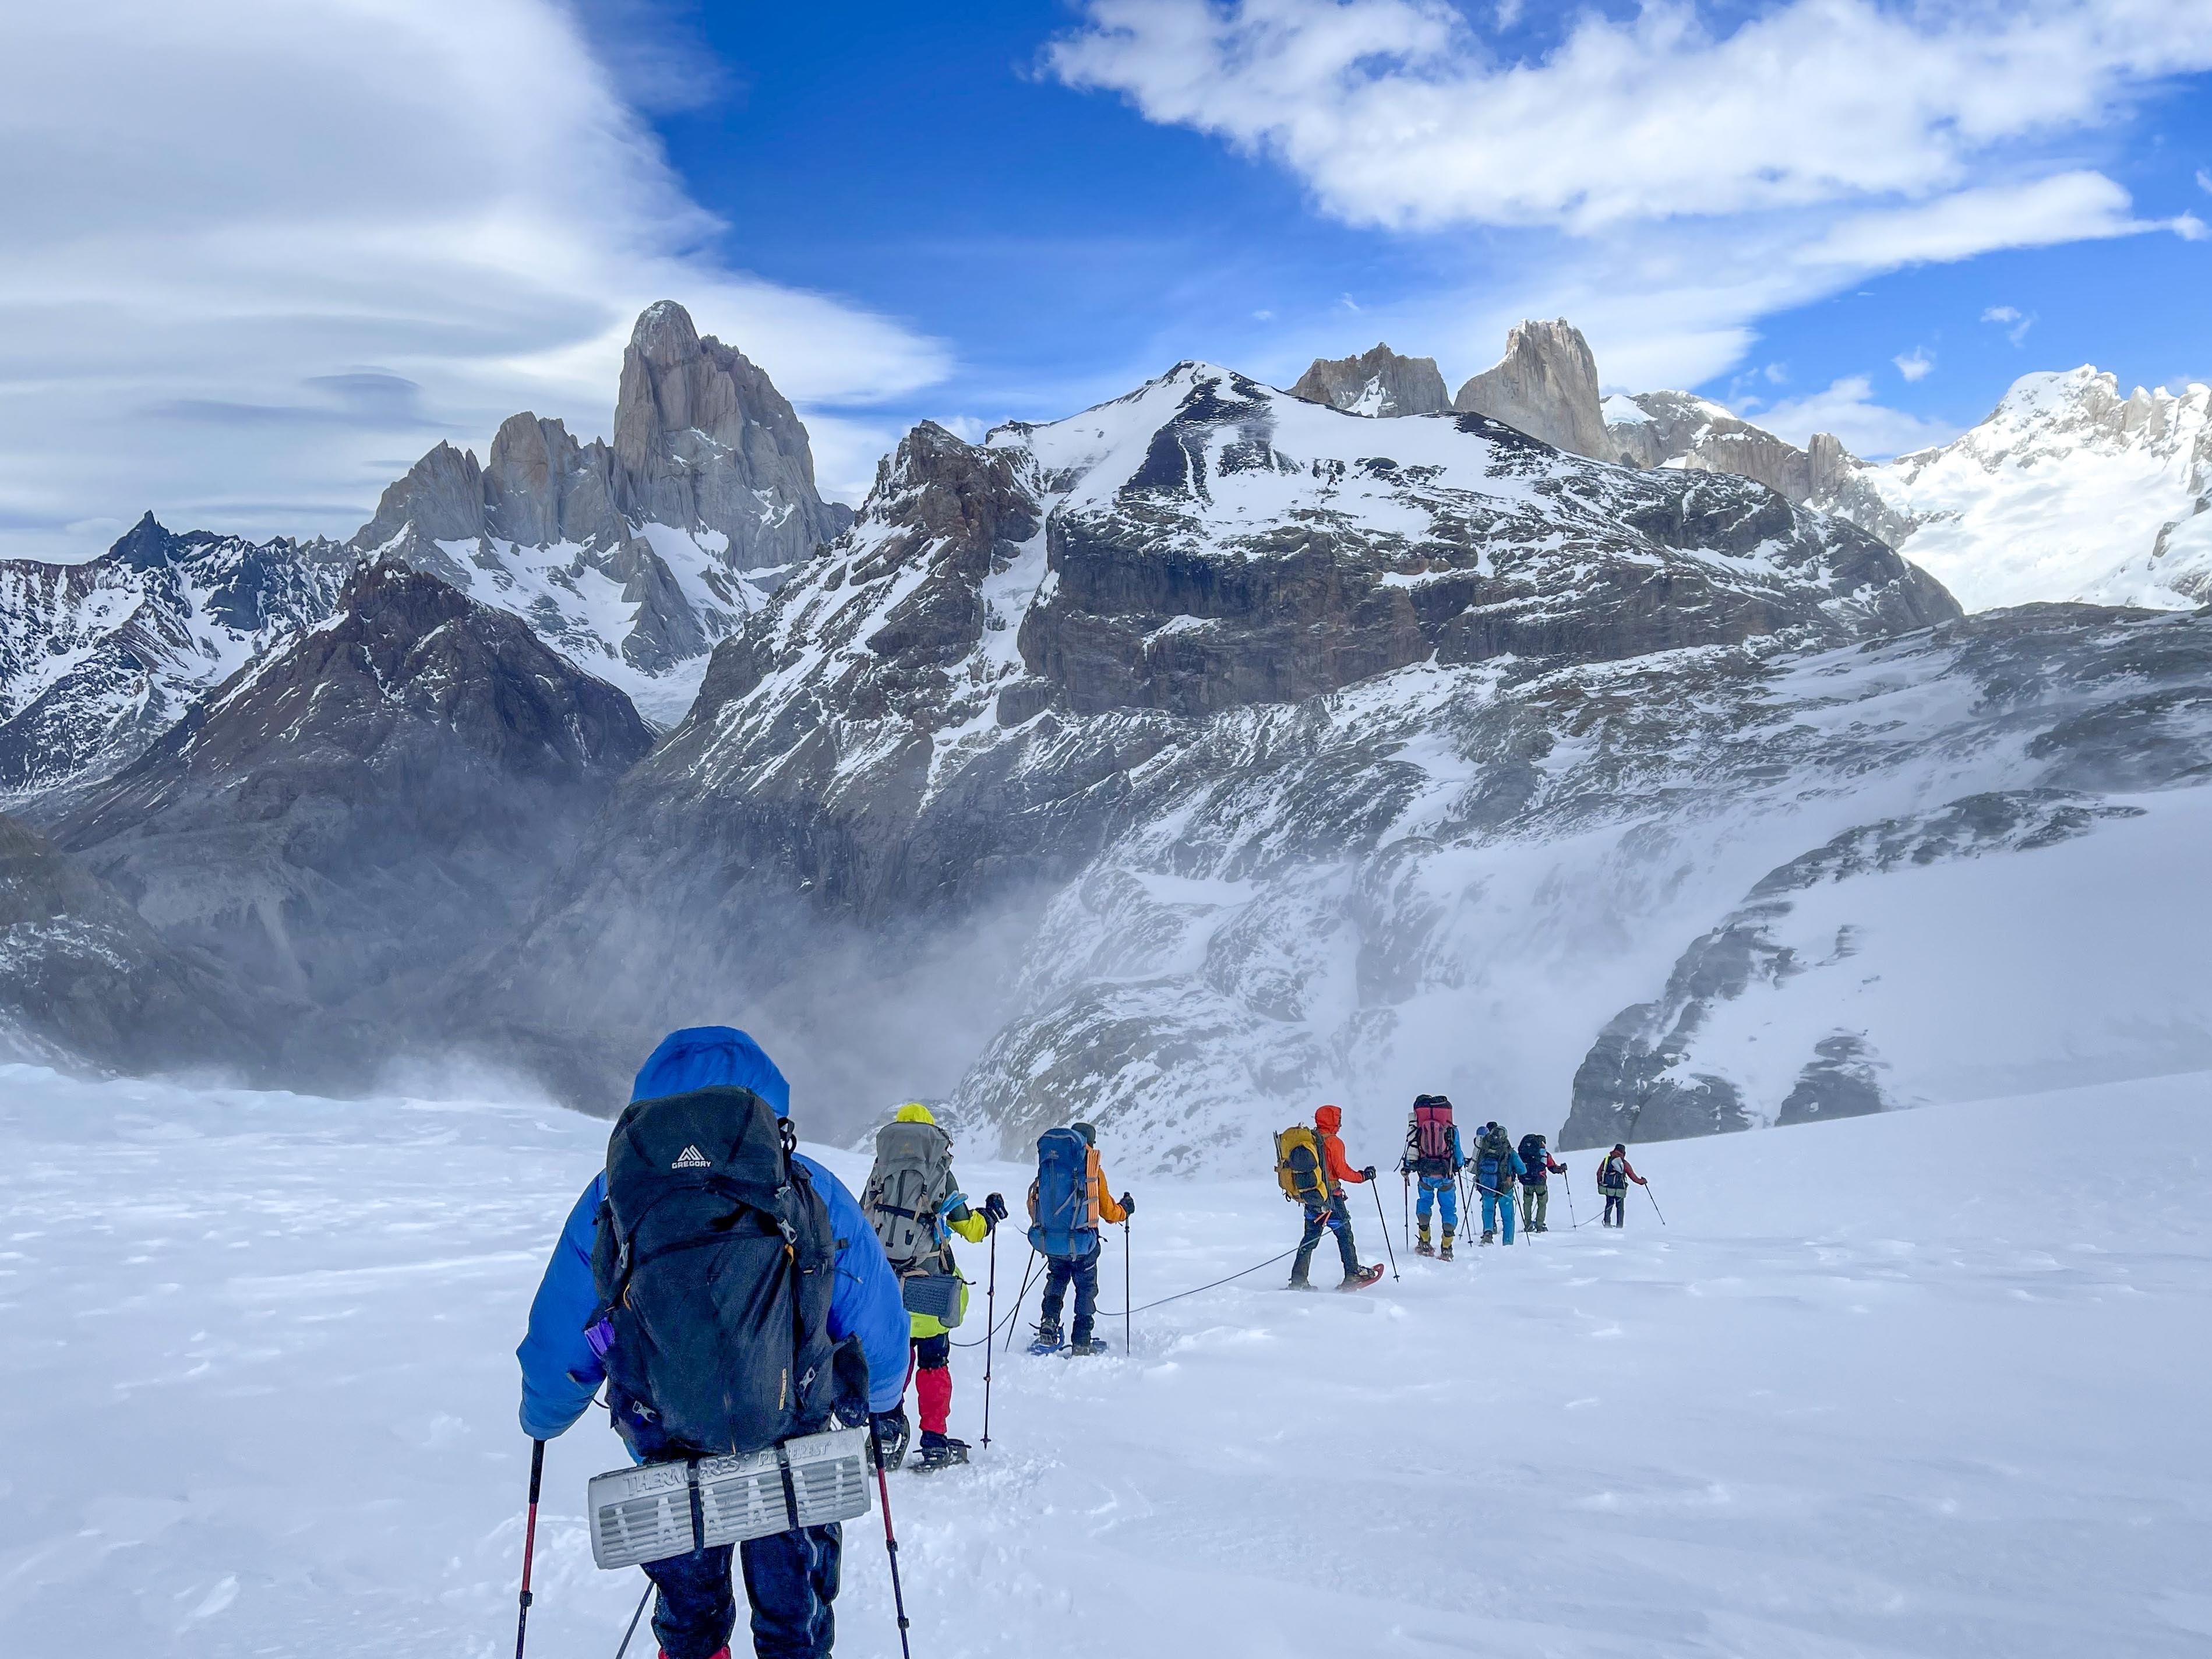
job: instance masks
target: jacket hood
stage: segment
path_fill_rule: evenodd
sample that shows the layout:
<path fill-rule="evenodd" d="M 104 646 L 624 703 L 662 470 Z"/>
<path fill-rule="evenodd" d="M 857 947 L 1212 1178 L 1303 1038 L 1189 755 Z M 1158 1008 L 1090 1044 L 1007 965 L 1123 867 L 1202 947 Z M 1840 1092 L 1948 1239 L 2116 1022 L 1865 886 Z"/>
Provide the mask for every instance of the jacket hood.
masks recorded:
<path fill-rule="evenodd" d="M 921 1103 L 909 1102 L 899 1107 L 895 1114 L 894 1121 L 900 1122 L 920 1122 L 934 1126 L 936 1121 L 930 1109 Z"/>
<path fill-rule="evenodd" d="M 679 1030 L 665 1037 L 635 1077 L 632 1102 L 665 1097 L 716 1086 L 742 1087 L 753 1091 L 781 1116 L 789 1116 L 789 1085 L 774 1062 L 748 1034 L 734 1028 L 717 1026 Z"/>
<path fill-rule="evenodd" d="M 1342 1119 L 1341 1109 L 1330 1103 L 1317 1109 L 1314 1117 L 1315 1126 L 1325 1133 L 1334 1133 L 1340 1129 Z"/>

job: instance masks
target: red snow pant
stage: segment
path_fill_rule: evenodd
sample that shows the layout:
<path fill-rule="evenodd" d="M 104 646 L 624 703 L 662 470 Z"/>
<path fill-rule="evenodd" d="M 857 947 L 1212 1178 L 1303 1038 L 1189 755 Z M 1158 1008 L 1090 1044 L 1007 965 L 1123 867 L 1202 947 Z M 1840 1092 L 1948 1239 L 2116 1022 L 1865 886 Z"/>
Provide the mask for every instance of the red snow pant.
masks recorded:
<path fill-rule="evenodd" d="M 952 1395 L 949 1334 L 940 1333 L 932 1337 L 912 1339 L 914 1378 L 921 1429 L 924 1433 L 947 1434 Z"/>

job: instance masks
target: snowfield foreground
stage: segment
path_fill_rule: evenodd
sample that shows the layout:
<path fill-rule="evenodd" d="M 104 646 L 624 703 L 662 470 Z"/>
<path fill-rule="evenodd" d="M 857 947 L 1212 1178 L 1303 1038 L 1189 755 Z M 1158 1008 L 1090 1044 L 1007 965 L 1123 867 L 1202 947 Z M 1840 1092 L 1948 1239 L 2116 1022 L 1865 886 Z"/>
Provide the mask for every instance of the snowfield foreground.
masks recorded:
<path fill-rule="evenodd" d="M 2212 1283 L 2203 1074 L 1638 1148 L 1670 1227 L 1635 1193 L 1626 1234 L 1569 1230 L 1566 1194 L 1554 1190 L 1553 1233 L 1442 1265 L 1400 1257 L 1405 1278 L 1357 1297 L 1288 1295 L 1279 1267 L 1138 1316 L 1134 1358 L 1000 1360 L 989 1449 L 970 1469 L 893 1480 L 915 1655 L 1100 1655 L 1923 1656 L 2202 1655 L 2212 1626 L 2212 1438 L 2203 1424 Z M 0 1644 L 10 1656 L 497 1656 L 511 1646 L 527 1445 L 515 1425 L 513 1346 L 558 1223 L 602 1155 L 605 1126 L 550 1109 L 395 1100 L 359 1104 L 128 1083 L 83 1085 L 20 1066 L 0 1069 L 0 1143 L 8 1169 L 0 1288 L 9 1334 L 0 1397 Z M 586 1478 L 625 1460 L 599 1418 L 550 1447 L 531 1652 L 551 1659 L 611 1659 L 642 1580 L 592 1568 L 581 1516 Z M 1139 1303 L 1258 1261 L 1293 1242 L 1295 1215 L 1258 1169 L 1237 1184 L 1138 1187 L 1134 1268 Z M 848 1526 L 840 1653 L 896 1653 L 878 1519 Z M 980 1440 L 981 1351 L 960 1352 L 954 1431 Z M 969 1189 L 1020 1192 L 1026 1172 L 961 1165 Z M 1028 1252 L 1009 1232 L 998 1262 L 1003 1314 Z M 1357 1194 L 1363 1254 L 1380 1257 L 1372 1200 Z M 1591 1218 L 1590 1154 L 1576 1157 L 1573 1202 Z M 1120 1241 L 1113 1243 L 1105 1305 L 1120 1308 Z M 825 1155 L 856 1182 L 865 1160 Z"/>

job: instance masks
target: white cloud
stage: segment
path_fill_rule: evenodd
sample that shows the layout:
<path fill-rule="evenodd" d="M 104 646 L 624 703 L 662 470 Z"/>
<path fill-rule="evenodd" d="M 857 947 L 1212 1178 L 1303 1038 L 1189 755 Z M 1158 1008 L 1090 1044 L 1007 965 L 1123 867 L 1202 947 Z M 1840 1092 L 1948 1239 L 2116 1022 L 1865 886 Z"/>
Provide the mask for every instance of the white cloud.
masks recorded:
<path fill-rule="evenodd" d="M 1802 447 L 1816 431 L 1834 433 L 1855 453 L 1867 459 L 1879 459 L 1945 442 L 1958 434 L 1959 427 L 1888 408 L 1874 402 L 1871 378 L 1860 374 L 1838 380 L 1824 390 L 1802 398 L 1774 404 L 1757 414 L 1757 424 Z"/>
<path fill-rule="evenodd" d="M 2196 181 L 2199 187 L 2209 193 L 2212 193 L 2212 172 L 2200 167 L 2196 173 Z"/>
<path fill-rule="evenodd" d="M 1993 149 L 2097 124 L 2123 99 L 2156 78 L 2212 65 L 2212 0 L 2040 0 L 2002 9 L 1960 0 L 1905 10 L 1861 0 L 1785 0 L 1727 32 L 1713 30 L 1691 0 L 1649 0 L 1625 20 L 1583 12 L 1544 58 L 1504 62 L 1455 7 L 1430 0 L 1087 0 L 1084 24 L 1048 49 L 1048 66 L 1070 86 L 1121 92 L 1151 121 L 1194 128 L 1281 161 L 1309 183 L 1325 210 L 1352 223 L 1426 229 L 1451 224 L 1559 225 L 1585 232 L 1626 222 L 1795 209 L 1890 198 L 1929 200 L 1966 186 Z"/>
<path fill-rule="evenodd" d="M 2212 238 L 2212 228 L 2192 213 L 2185 212 L 2169 222 L 2172 228 L 2185 240 L 2200 241 Z"/>
<path fill-rule="evenodd" d="M 799 404 L 850 406 L 913 392 L 945 373 L 944 350 L 899 324 L 828 296 L 769 284 L 720 263 L 710 246 L 722 228 L 689 199 L 568 10 L 554 0 L 331 0 L 307 8 L 276 0 L 88 0 L 11 15 L 9 97 L 0 104 L 0 198 L 9 202 L 8 234 L 0 240 L 0 553 L 93 552 L 106 525 L 152 507 L 172 523 L 267 532 L 350 532 L 386 483 L 440 436 L 481 447 L 501 417 L 523 407 L 601 433 L 610 421 L 619 352 L 637 309 L 660 296 L 684 301 L 702 327 L 749 352 Z M 826 483 L 864 482 L 873 461 L 840 453 L 872 429 L 809 410 Z M 625 84 L 674 71 L 651 57 L 627 66 Z"/>
<path fill-rule="evenodd" d="M 1986 308 L 1982 314 L 1981 320 L 1987 323 L 2010 324 L 2021 320 L 2021 313 L 2015 308 L 2009 306 L 1997 306 Z"/>
<path fill-rule="evenodd" d="M 1917 382 L 1925 378 L 1934 369 L 1935 359 L 1922 348 L 1916 345 L 1910 353 L 1899 355 L 1892 360 L 1902 378 L 1909 383 Z"/>
<path fill-rule="evenodd" d="M 1983 322 L 2004 326 L 2010 343 L 2018 345 L 2024 340 L 2037 319 L 2033 315 L 2025 315 L 2016 308 L 2008 305 L 2002 305 L 1986 308 L 1980 318 Z"/>
<path fill-rule="evenodd" d="M 1048 50 L 1047 68 L 1070 86 L 1120 93 L 1148 120 L 1192 128 L 1285 166 L 1309 186 L 1321 210 L 1350 223 L 1423 232 L 1489 226 L 1470 253 L 1495 259 L 1491 278 L 1399 301 L 1376 316 L 1451 364 L 1486 368 L 1512 321 L 1565 313 L 1589 335 L 1608 386 L 1692 386 L 1735 368 L 1756 343 L 1758 319 L 1850 289 L 1887 270 L 2006 249 L 2192 226 L 2136 218 L 2124 189 L 2099 173 L 2048 161 L 2058 144 L 2110 125 L 2169 76 L 2212 64 L 2212 0 L 1932 0 L 1908 8 L 1863 0 L 1758 0 L 1750 21 L 1724 30 L 1692 0 L 1647 0 L 1624 21 L 1594 8 L 1557 9 L 1556 42 L 1540 56 L 1516 59 L 1445 0 L 1082 0 L 1082 22 Z"/>

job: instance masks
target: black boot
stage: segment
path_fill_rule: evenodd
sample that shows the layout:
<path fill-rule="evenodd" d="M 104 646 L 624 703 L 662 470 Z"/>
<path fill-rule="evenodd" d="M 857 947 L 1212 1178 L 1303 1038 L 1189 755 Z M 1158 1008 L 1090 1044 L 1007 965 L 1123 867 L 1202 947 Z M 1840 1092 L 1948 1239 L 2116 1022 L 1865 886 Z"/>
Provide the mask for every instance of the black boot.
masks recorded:
<path fill-rule="evenodd" d="M 914 1465 L 916 1474 L 927 1474 L 969 1462 L 970 1449 L 968 1443 L 949 1436 L 926 1431 L 921 1435 Z"/>

